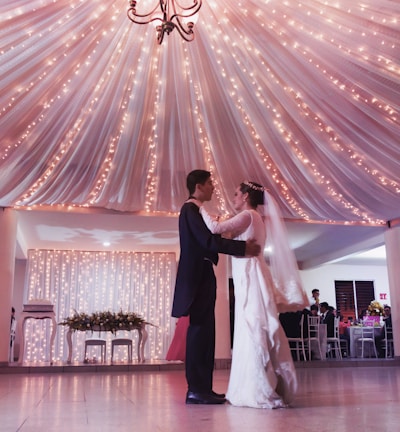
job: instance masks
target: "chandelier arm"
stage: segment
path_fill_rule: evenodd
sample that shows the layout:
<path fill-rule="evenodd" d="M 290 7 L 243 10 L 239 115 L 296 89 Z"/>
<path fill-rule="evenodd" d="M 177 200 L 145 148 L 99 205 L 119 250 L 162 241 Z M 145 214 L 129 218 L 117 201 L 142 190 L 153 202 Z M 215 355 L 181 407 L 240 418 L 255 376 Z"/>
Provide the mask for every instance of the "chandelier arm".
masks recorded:
<path fill-rule="evenodd" d="M 193 30 L 194 24 L 192 23 L 188 23 L 187 25 L 188 29 L 187 30 L 176 15 L 175 17 L 174 17 L 177 23 L 177 24 L 174 25 L 174 28 L 176 28 L 182 37 L 187 41 L 192 41 L 194 38 L 194 34 Z M 189 40 L 184 37 L 184 35 L 193 35 L 193 37 Z"/>
<path fill-rule="evenodd" d="M 140 14 L 136 12 L 136 4 L 137 4 L 136 0 L 131 0 L 130 2 L 130 6 L 128 10 L 131 11 L 131 12 L 134 16 L 142 18 L 146 18 L 152 16 L 156 11 L 159 6 L 164 13 L 162 2 L 162 0 L 159 1 L 160 4 L 158 5 L 156 4 L 153 9 L 148 12 L 144 14 Z"/>
<path fill-rule="evenodd" d="M 202 5 L 202 0 L 194 0 L 193 4 L 192 6 L 188 6 L 186 7 L 180 4 L 178 0 L 175 0 L 173 1 L 174 7 L 175 5 L 176 4 L 180 9 L 185 10 L 190 10 L 196 7 L 197 5 L 197 8 L 193 14 L 197 13 L 201 7 Z M 175 7 L 174 8 L 174 12 L 176 12 L 176 7 Z"/>
<path fill-rule="evenodd" d="M 197 14 L 202 6 L 202 0 L 193 0 L 193 6 L 184 6 L 179 3 L 179 0 L 158 0 L 158 4 L 149 12 L 145 14 L 138 14 L 136 11 L 137 0 L 130 0 L 130 7 L 127 12 L 128 19 L 137 24 L 146 24 L 157 21 L 162 23 L 156 27 L 157 35 L 157 41 L 160 45 L 164 38 L 165 34 L 169 35 L 175 27 L 183 39 L 188 42 L 193 41 L 194 37 L 193 26 L 194 28 L 194 22 L 182 23 L 180 19 L 187 19 Z M 162 18 L 160 16 L 160 12 L 157 14 L 156 10 L 159 6 Z M 154 13 L 159 16 L 153 17 Z M 176 23 L 172 22 L 174 19 Z"/>
<path fill-rule="evenodd" d="M 175 13 L 171 16 L 169 20 L 171 21 L 175 18 L 188 18 L 197 14 L 199 11 L 202 5 L 202 0 L 196 0 L 194 1 L 194 5 L 190 7 L 187 7 L 181 6 L 177 0 L 176 0 L 172 2 L 173 6 L 173 11 Z M 177 5 L 184 11 L 190 11 L 192 12 L 188 13 L 190 14 L 179 13 L 177 12 L 176 5 Z M 190 10 L 192 10 L 197 4 L 197 8 L 193 11 Z"/>
<path fill-rule="evenodd" d="M 139 21 L 134 18 L 145 18 L 149 15 L 141 15 L 135 14 L 130 10 L 132 9 L 128 9 L 127 14 L 128 18 L 134 23 L 143 25 L 144 24 L 148 24 L 152 22 L 158 21 L 163 22 L 163 19 L 159 17 L 152 18 L 146 21 Z M 132 13 L 132 17 L 131 15 Z"/>
<path fill-rule="evenodd" d="M 175 26 L 175 27 L 181 36 L 185 41 L 189 42 L 193 41 L 195 36 L 193 31 L 185 31 L 185 29 L 178 27 L 180 26 Z"/>
<path fill-rule="evenodd" d="M 164 37 L 165 33 L 166 33 L 162 28 L 162 26 L 157 26 L 157 42 L 160 46 L 162 44 Z"/>

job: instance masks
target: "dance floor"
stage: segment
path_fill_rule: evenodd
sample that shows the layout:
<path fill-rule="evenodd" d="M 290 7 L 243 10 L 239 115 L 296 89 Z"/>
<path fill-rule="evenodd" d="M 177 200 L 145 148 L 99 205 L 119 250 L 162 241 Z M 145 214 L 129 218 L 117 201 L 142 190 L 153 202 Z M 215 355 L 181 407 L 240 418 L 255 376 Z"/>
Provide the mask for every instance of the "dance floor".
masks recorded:
<path fill-rule="evenodd" d="M 352 365 L 336 362 L 309 362 L 308 366 L 301 365 L 297 368 L 299 387 L 297 398 L 291 408 L 272 410 L 233 407 L 228 404 L 214 406 L 196 405 L 184 405 L 186 386 L 182 364 L 163 366 L 150 364 L 127 368 L 123 365 L 112 367 L 72 367 L 68 369 L 46 368 L 3 367 L 0 371 L 0 432 L 81 432 L 126 432 L 267 432 L 271 431 L 322 432 L 340 431 L 347 432 L 391 432 L 399 430 L 400 418 L 399 402 L 400 388 L 400 371 L 399 362 L 394 360 L 385 362 L 356 362 Z M 229 376 L 229 369 L 216 369 L 214 377 L 214 391 L 225 392 Z"/>

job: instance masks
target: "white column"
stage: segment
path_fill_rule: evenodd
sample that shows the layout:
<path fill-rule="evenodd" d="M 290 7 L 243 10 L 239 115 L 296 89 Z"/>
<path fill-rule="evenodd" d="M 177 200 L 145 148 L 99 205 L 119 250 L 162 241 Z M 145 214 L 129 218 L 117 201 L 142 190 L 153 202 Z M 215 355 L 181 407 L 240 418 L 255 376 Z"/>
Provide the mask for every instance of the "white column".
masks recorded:
<path fill-rule="evenodd" d="M 229 266 L 230 258 L 226 255 L 220 254 L 218 265 L 214 267 L 217 283 L 217 297 L 215 310 L 216 318 L 216 344 L 215 359 L 231 359 L 230 333 L 230 324 L 229 301 L 229 286 L 230 264 Z"/>
<path fill-rule="evenodd" d="M 391 308 L 394 344 L 394 351 L 396 357 L 400 356 L 400 273 L 399 269 L 400 257 L 400 224 L 390 228 L 385 232 L 385 240 L 387 263 Z"/>
<path fill-rule="evenodd" d="M 13 209 L 5 208 L 0 208 L 0 275 L 1 279 L 0 298 L 1 311 L 0 318 L 0 364 L 8 364 L 10 343 L 10 324 L 12 301 L 12 296 L 14 277 L 16 242 L 16 233 L 17 227 L 16 218 L 16 214 Z"/>

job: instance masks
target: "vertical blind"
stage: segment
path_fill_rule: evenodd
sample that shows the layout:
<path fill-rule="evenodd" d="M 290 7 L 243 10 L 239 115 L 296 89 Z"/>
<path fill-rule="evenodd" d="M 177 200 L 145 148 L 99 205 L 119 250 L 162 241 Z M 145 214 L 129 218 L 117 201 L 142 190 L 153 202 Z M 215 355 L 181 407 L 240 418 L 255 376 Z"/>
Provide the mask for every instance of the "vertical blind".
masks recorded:
<path fill-rule="evenodd" d="M 375 299 L 374 285 L 373 281 L 337 281 L 335 283 L 335 287 L 337 311 L 347 320 L 350 317 L 357 320 L 362 311 L 367 308 L 371 301 Z"/>

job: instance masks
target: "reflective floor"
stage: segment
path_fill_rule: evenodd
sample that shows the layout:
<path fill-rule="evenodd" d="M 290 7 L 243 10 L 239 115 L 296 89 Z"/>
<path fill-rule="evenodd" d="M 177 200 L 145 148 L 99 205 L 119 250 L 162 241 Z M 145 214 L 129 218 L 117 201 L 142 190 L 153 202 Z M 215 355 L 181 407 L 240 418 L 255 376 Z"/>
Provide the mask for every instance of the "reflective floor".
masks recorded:
<path fill-rule="evenodd" d="M 0 373 L 0 432 L 20 431 L 25 432 L 47 431 L 68 432 L 82 431 L 153 432 L 244 432 L 259 431 L 328 432 L 332 431 L 355 432 L 394 432 L 399 430 L 400 418 L 399 402 L 400 386 L 400 366 L 351 367 L 329 367 L 310 367 L 297 369 L 300 386 L 297 398 L 292 408 L 275 410 L 263 410 L 233 407 L 229 405 L 207 406 L 184 405 L 186 386 L 183 370 L 139 371 L 113 371 L 50 373 Z M 230 370 L 215 370 L 214 389 L 220 393 L 226 390 Z"/>

